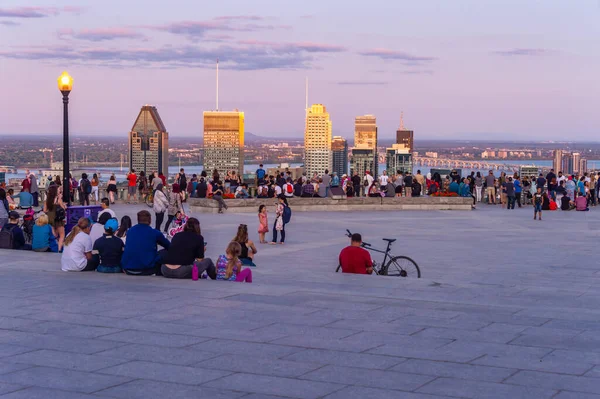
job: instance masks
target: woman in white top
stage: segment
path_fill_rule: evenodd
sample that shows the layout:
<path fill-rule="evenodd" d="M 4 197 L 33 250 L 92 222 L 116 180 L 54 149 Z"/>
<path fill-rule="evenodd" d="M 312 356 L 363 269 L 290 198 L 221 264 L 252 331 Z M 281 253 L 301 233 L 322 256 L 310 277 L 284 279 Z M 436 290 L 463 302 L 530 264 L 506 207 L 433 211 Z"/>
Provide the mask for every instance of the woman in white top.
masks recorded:
<path fill-rule="evenodd" d="M 163 185 L 159 184 L 154 194 L 153 205 L 153 209 L 155 212 L 155 226 L 156 230 L 161 230 L 161 226 L 164 219 L 165 212 L 168 210 L 169 203 L 168 199 L 166 195 L 163 191 Z M 174 195 L 179 195 L 177 194 L 171 194 Z"/>
<path fill-rule="evenodd" d="M 89 235 L 91 228 L 91 221 L 87 218 L 80 218 L 77 224 L 65 239 L 65 244 L 61 260 L 61 269 L 64 271 L 94 271 L 97 266 L 92 257 L 92 251 L 93 245 Z"/>

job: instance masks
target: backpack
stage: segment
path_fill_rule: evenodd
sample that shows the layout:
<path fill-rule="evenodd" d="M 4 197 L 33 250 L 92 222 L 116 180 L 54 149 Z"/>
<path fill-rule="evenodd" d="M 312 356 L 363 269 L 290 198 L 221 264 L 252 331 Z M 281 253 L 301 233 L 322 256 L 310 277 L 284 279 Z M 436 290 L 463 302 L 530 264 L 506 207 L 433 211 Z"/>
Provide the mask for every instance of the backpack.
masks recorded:
<path fill-rule="evenodd" d="M 292 214 L 290 207 L 284 205 L 283 213 L 282 217 L 283 221 L 284 224 L 288 224 L 290 222 Z"/>
<path fill-rule="evenodd" d="M 13 241 L 13 236 L 12 231 L 8 230 L 3 230 L 1 231 L 0 232 L 0 249 L 12 249 L 14 248 Z"/>
<path fill-rule="evenodd" d="M 61 222 L 65 220 L 66 218 L 66 214 L 65 209 L 58 205 L 56 205 L 55 208 L 55 222 Z"/>
<path fill-rule="evenodd" d="M 363 184 L 365 187 L 368 187 L 369 185 L 368 179 L 366 178 L 365 177 Z"/>
<path fill-rule="evenodd" d="M 79 185 L 77 180 L 73 178 L 72 180 L 71 178 L 71 186 L 73 189 L 77 189 Z"/>
<path fill-rule="evenodd" d="M 264 178 L 265 176 L 265 171 L 262 169 L 258 169 L 256 173 L 258 179 L 260 180 Z"/>
<path fill-rule="evenodd" d="M 286 192 L 291 194 L 292 192 L 293 194 L 293 186 L 291 184 L 287 183 L 286 186 L 287 186 L 286 188 Z"/>
<path fill-rule="evenodd" d="M 87 179 L 83 179 L 82 182 L 82 190 L 84 193 L 85 194 L 90 194 L 92 190 L 91 184 L 89 180 Z"/>

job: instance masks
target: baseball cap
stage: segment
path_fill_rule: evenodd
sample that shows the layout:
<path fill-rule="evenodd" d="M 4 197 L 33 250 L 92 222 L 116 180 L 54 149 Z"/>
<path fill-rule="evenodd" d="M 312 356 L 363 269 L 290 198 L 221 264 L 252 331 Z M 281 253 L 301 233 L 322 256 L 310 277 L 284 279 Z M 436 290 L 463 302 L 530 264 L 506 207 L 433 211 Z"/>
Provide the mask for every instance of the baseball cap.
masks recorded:
<path fill-rule="evenodd" d="M 9 219 L 19 219 L 20 217 L 19 213 L 15 211 L 10 211 L 8 214 Z"/>
<path fill-rule="evenodd" d="M 118 229 L 118 223 L 117 219 L 113 218 L 112 218 L 108 220 L 104 225 L 105 230 L 112 230 L 112 232 L 116 232 Z"/>

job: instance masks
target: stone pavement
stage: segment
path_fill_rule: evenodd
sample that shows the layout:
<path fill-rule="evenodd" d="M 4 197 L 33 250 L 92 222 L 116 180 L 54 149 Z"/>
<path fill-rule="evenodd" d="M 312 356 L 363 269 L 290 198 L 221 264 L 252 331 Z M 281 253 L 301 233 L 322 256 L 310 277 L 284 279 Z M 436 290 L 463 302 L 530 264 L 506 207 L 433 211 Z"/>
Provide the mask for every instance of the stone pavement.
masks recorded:
<path fill-rule="evenodd" d="M 531 208 L 509 211 L 486 205 L 473 212 L 428 212 L 294 213 L 285 246 L 260 246 L 253 284 L 206 281 L 175 281 L 162 278 L 60 272 L 58 255 L 0 251 L 0 399 L 180 398 L 317 398 L 340 399 L 387 398 L 430 399 L 448 397 L 481 398 L 600 398 L 600 276 L 595 247 L 600 235 L 600 212 L 545 212 L 543 222 L 533 221 Z M 345 228 L 362 233 L 365 240 L 376 244 L 382 236 L 398 238 L 392 252 L 412 256 L 422 267 L 423 279 L 415 280 L 387 277 L 333 274 L 339 249 L 346 244 Z M 202 214 L 200 219 L 211 257 L 218 256 L 241 222 L 256 231 L 256 214 Z M 116 206 L 117 214 L 136 212 L 134 207 Z"/>

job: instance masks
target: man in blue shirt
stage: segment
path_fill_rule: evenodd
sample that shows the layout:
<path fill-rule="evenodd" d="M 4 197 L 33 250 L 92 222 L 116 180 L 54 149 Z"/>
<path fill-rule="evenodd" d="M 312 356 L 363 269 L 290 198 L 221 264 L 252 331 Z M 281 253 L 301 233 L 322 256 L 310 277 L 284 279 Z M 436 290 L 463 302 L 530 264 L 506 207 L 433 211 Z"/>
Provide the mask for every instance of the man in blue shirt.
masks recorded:
<path fill-rule="evenodd" d="M 265 174 L 266 174 L 264 169 L 263 168 L 263 164 L 260 164 L 259 167 L 256 172 L 257 184 L 258 185 L 262 184 L 264 182 Z"/>
<path fill-rule="evenodd" d="M 170 243 L 160 231 L 151 227 L 151 216 L 148 211 L 144 210 L 137 213 L 138 224 L 132 227 L 127 234 L 127 240 L 121 262 L 122 267 L 126 274 L 133 275 L 161 275 L 161 269 L 163 258 L 170 245 Z M 162 246 L 164 250 L 158 251 L 158 245 Z"/>

